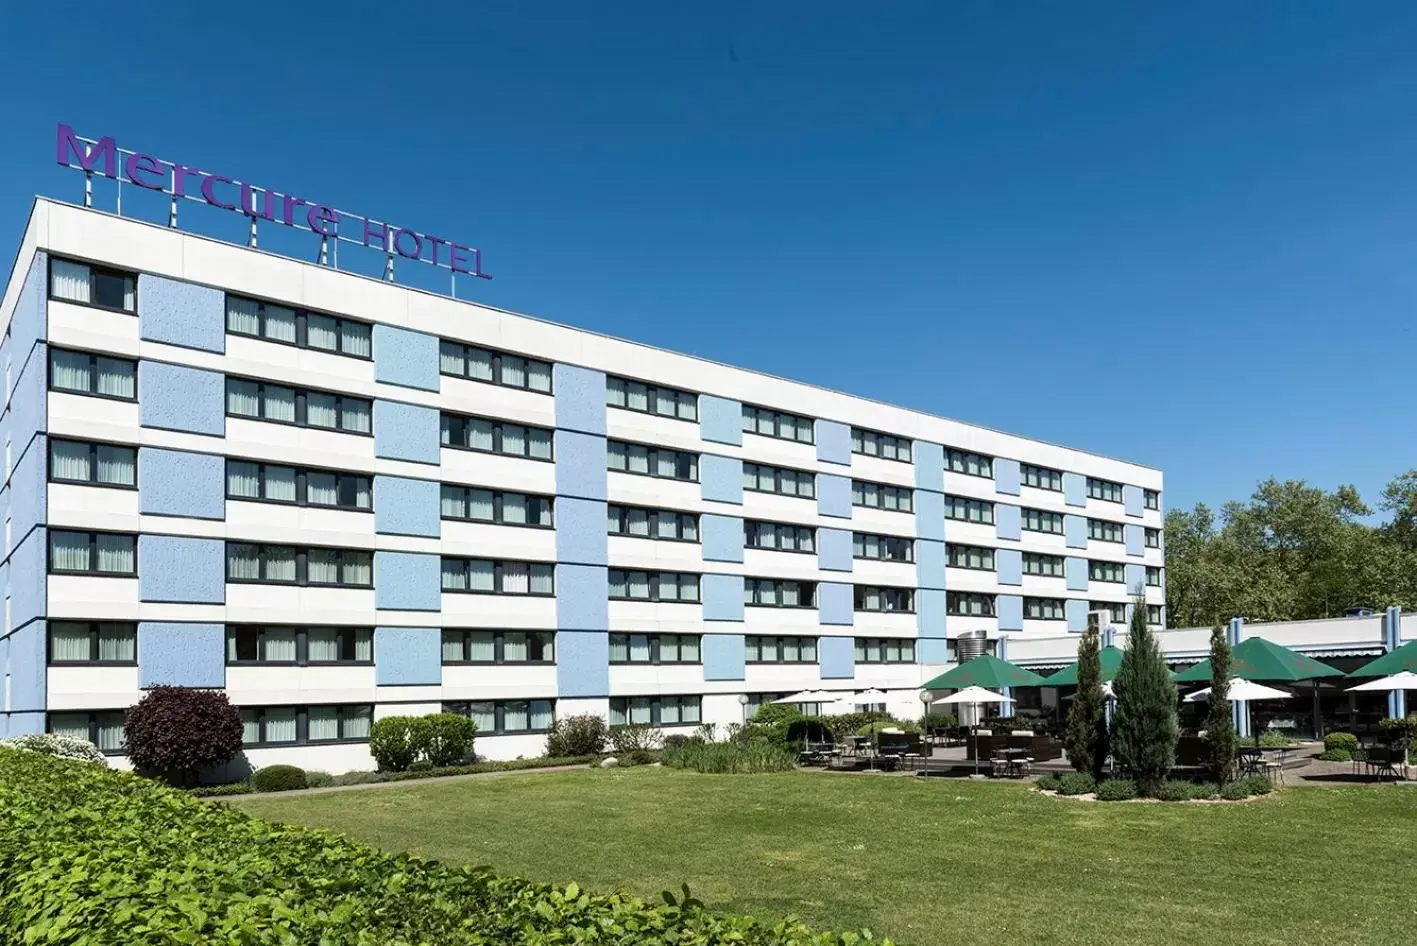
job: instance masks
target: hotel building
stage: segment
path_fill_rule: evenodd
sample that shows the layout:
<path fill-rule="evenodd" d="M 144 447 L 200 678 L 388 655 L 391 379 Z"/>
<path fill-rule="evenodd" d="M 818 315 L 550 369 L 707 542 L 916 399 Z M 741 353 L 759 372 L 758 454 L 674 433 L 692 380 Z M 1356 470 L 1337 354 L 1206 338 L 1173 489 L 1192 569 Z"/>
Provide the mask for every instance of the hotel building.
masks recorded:
<path fill-rule="evenodd" d="M 552 719 L 585 712 L 677 730 L 740 721 L 761 703 L 798 690 L 882 691 L 893 713 L 919 715 L 918 686 L 961 656 L 1082 630 L 1091 609 L 1126 620 L 1130 591 L 1144 588 L 1149 621 L 1163 623 L 1162 473 L 1146 467 L 654 348 L 89 209 L 37 199 L 0 304 L 4 459 L 0 737 L 45 730 L 86 735 L 120 756 L 122 711 L 157 684 L 223 688 L 244 714 L 250 765 L 284 761 L 331 771 L 373 767 L 366 746 L 371 718 L 449 710 L 478 721 L 477 753 L 495 758 L 539 754 Z"/>

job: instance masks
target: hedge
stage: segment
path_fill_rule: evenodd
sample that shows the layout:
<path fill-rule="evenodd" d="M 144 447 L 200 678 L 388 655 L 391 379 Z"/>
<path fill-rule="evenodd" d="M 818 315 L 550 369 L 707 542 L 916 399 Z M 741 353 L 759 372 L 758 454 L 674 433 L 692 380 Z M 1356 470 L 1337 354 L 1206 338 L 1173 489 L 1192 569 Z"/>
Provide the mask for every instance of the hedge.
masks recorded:
<path fill-rule="evenodd" d="M 398 772 L 378 771 L 353 771 L 333 776 L 321 772 L 318 786 L 309 779 L 310 787 L 342 786 L 407 781 L 462 775 L 568 766 L 582 766 L 599 762 L 599 756 L 544 757 L 483 762 L 457 766 L 433 767 Z M 203 797 L 216 797 L 256 793 L 264 790 L 254 786 L 250 779 L 241 782 L 219 785 L 197 786 L 190 793 Z"/>
<path fill-rule="evenodd" d="M 389 854 L 315 829 L 267 824 L 229 807 L 198 802 L 188 794 L 130 774 L 28 752 L 0 748 L 0 878 L 0 941 L 66 946 L 199 943 L 377 946 L 518 944 L 595 946 L 661 943 L 677 946 L 848 946 L 872 939 L 870 933 L 816 933 L 794 919 L 775 921 L 710 914 L 687 895 L 653 904 L 623 893 L 592 895 L 572 884 L 564 888 L 497 876 L 487 869 L 453 867 L 406 855 Z"/>

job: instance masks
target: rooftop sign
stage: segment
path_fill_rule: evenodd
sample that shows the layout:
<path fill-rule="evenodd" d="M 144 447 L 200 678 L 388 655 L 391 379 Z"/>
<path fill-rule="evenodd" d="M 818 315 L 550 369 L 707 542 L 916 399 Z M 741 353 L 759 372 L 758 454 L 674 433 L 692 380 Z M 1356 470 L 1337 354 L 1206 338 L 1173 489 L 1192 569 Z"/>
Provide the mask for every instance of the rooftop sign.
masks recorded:
<path fill-rule="evenodd" d="M 392 281 L 395 258 L 415 260 L 451 271 L 455 283 L 457 273 L 484 279 L 493 278 L 482 269 L 481 251 L 442 237 L 341 210 L 325 204 L 246 183 L 218 173 L 118 147 L 112 135 L 94 139 L 77 136 L 71 127 L 59 122 L 56 135 L 56 161 L 64 167 L 84 172 L 86 179 L 84 206 L 92 207 L 92 176 L 96 173 L 119 182 L 118 214 L 122 213 L 121 199 L 123 182 L 170 196 L 168 226 L 177 227 L 178 199 L 198 201 L 223 210 L 244 214 L 250 219 L 248 246 L 257 246 L 257 224 L 263 221 L 317 234 L 321 239 L 320 262 L 327 264 L 333 247 L 334 265 L 338 265 L 338 244 L 343 243 L 369 247 L 386 256 L 384 278 Z"/>

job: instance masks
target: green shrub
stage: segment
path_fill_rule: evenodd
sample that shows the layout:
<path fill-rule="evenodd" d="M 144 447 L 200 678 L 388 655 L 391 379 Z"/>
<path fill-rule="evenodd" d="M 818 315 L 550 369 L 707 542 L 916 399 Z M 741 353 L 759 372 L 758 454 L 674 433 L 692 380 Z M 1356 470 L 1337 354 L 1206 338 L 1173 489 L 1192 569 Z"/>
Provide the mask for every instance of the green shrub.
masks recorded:
<path fill-rule="evenodd" d="M 1137 798 L 1137 785 L 1133 780 L 1122 778 L 1103 779 L 1096 787 L 1096 798 L 1101 801 L 1122 801 Z"/>
<path fill-rule="evenodd" d="M 799 708 L 792 704 L 784 704 L 769 702 L 762 704 L 748 722 L 761 725 L 779 723 L 790 723 L 806 718 Z"/>
<path fill-rule="evenodd" d="M 248 780 L 239 782 L 216 785 L 203 785 L 192 789 L 192 794 L 199 797 L 215 797 L 236 796 L 249 794 L 256 791 Z"/>
<path fill-rule="evenodd" d="M 1281 731 L 1275 730 L 1267 730 L 1258 737 L 1258 745 L 1265 748 L 1286 748 L 1294 745 L 1293 740 L 1287 735 Z"/>
<path fill-rule="evenodd" d="M 604 718 L 595 714 L 578 714 L 556 719 L 552 724 L 547 737 L 547 756 L 566 756 L 597 755 L 604 751 L 608 738 L 608 728 Z"/>
<path fill-rule="evenodd" d="M 1358 738 L 1355 734 L 1344 732 L 1333 732 L 1327 734 L 1324 739 L 1324 750 L 1341 750 L 1350 754 L 1361 747 Z"/>
<path fill-rule="evenodd" d="M 822 717 L 818 720 L 830 731 L 837 742 L 846 742 L 865 725 L 872 722 L 891 719 L 890 714 L 882 711 L 862 711 L 839 715 Z"/>
<path fill-rule="evenodd" d="M 394 771 L 406 771 L 423 756 L 428 745 L 429 727 L 425 717 L 393 716 L 374 721 L 370 731 L 369 750 L 381 770 Z"/>
<path fill-rule="evenodd" d="M 1095 791 L 1097 783 L 1090 773 L 1074 772 L 1063 773 L 1059 778 L 1058 789 L 1060 794 L 1069 796 L 1085 794 Z"/>
<path fill-rule="evenodd" d="M 1220 790 L 1219 797 L 1226 800 L 1241 800 L 1247 798 L 1250 794 L 1246 786 L 1244 778 L 1227 782 Z"/>
<path fill-rule="evenodd" d="M 1194 787 L 1194 798 L 1207 800 L 1219 797 L 1220 792 L 1220 788 L 1219 784 L 1210 782 L 1197 783 Z"/>
<path fill-rule="evenodd" d="M 497 876 L 485 868 L 454 867 L 402 854 L 389 854 L 321 830 L 263 823 L 230 806 L 201 802 L 184 793 L 126 773 L 28 752 L 0 749 L 0 937 L 0 941 L 69 946 L 128 943 L 352 946 L 424 943 L 454 946 L 573 944 L 580 946 L 656 946 L 844 946 L 872 942 L 871 934 L 819 935 L 798 921 L 712 915 L 690 897 L 653 905 L 621 891 L 605 895 Z"/>
<path fill-rule="evenodd" d="M 1184 801 L 1199 797 L 1198 792 L 1202 787 L 1195 783 L 1182 779 L 1169 779 L 1162 784 L 1156 795 L 1159 800 L 1166 801 Z"/>
<path fill-rule="evenodd" d="M 543 757 L 525 759 L 480 762 L 465 765 L 396 772 L 387 771 L 375 772 L 359 771 L 340 774 L 332 777 L 330 784 L 339 786 L 416 780 L 420 779 L 504 771 L 515 771 L 539 768 L 567 766 L 585 766 L 600 761 L 598 756 L 558 757 Z"/>
<path fill-rule="evenodd" d="M 28 734 L 0 741 L 0 745 L 104 766 L 108 765 L 107 759 L 99 748 L 87 740 L 58 734 Z"/>
<path fill-rule="evenodd" d="M 257 769 L 252 775 L 250 781 L 256 792 L 278 792 L 304 789 L 309 787 L 305 771 L 297 766 L 282 764 L 278 764 Z"/>
<path fill-rule="evenodd" d="M 693 743 L 664 749 L 663 762 L 667 767 L 688 769 L 707 774 L 752 774 L 770 772 L 791 771 L 795 766 L 795 753 L 787 747 L 764 741 L 732 741 L 721 743 Z"/>
<path fill-rule="evenodd" d="M 333 784 L 333 778 L 330 773 L 318 770 L 306 770 L 306 776 L 307 786 L 310 788 L 326 787 Z"/>
<path fill-rule="evenodd" d="M 1353 751 L 1345 748 L 1327 748 L 1317 757 L 1319 761 L 1333 762 L 1350 762 L 1353 758 Z"/>
<path fill-rule="evenodd" d="M 875 737 L 884 729 L 898 729 L 907 734 L 917 734 L 921 731 L 919 721 L 890 718 L 892 719 L 877 720 L 864 724 L 857 730 L 856 735 L 864 737 Z"/>
<path fill-rule="evenodd" d="M 1245 789 L 1247 796 L 1268 795 L 1273 789 L 1273 785 L 1266 776 L 1259 774 L 1251 774 L 1237 780 Z"/>
<path fill-rule="evenodd" d="M 609 734 L 611 750 L 618 756 L 627 755 L 637 750 L 658 750 L 662 744 L 661 732 L 648 725 L 638 724 L 611 727 Z"/>
<path fill-rule="evenodd" d="M 661 755 L 660 751 L 656 750 L 640 749 L 635 749 L 630 752 L 626 759 L 620 760 L 621 765 L 628 765 L 632 766 L 647 765 L 653 764 L 660 761 Z"/>
<path fill-rule="evenodd" d="M 695 742 L 702 742 L 706 741 L 696 733 L 691 735 L 679 734 L 671 734 L 664 737 L 663 742 L 664 748 L 679 747 Z"/>
<path fill-rule="evenodd" d="M 427 728 L 427 739 L 424 758 L 434 767 L 450 766 L 471 758 L 477 726 L 471 718 L 452 713 L 437 713 L 424 717 Z"/>
<path fill-rule="evenodd" d="M 1059 791 L 1060 785 L 1060 776 L 1054 773 L 1048 773 L 1037 778 L 1035 782 L 1035 788 L 1041 791 Z"/>

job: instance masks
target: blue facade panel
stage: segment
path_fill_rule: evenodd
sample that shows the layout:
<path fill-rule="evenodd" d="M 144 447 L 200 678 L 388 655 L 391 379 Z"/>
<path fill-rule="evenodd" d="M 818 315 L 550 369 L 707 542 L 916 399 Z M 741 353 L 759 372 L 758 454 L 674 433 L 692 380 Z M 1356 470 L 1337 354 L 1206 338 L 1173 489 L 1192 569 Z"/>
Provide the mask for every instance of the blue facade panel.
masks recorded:
<path fill-rule="evenodd" d="M 140 602 L 221 604 L 225 602 L 225 541 L 218 539 L 143 534 L 138 537 L 137 559 Z"/>
<path fill-rule="evenodd" d="M 1126 555 L 1134 557 L 1144 557 L 1144 527 L 1140 525 L 1126 524 L 1124 528 L 1124 536 Z"/>
<path fill-rule="evenodd" d="M 425 685 L 438 685 L 442 683 L 441 630 L 435 627 L 375 627 L 374 634 L 375 683 L 379 686 Z"/>
<path fill-rule="evenodd" d="M 915 485 L 918 490 L 928 490 L 942 493 L 944 488 L 944 453 L 942 445 L 916 440 L 914 444 Z"/>
<path fill-rule="evenodd" d="M 47 339 L 48 258 L 44 251 L 36 251 L 24 279 L 10 323 L 11 342 L 14 347 L 9 351 L 15 371 L 12 377 L 17 376 L 19 367 L 32 357 L 31 350 L 36 342 Z"/>
<path fill-rule="evenodd" d="M 1087 591 L 1089 587 L 1089 568 L 1087 559 L 1075 557 L 1066 557 L 1065 562 L 1066 589 L 1070 591 Z"/>
<path fill-rule="evenodd" d="M 703 620 L 708 621 L 728 621 L 741 622 L 744 618 L 744 578 L 738 575 L 704 574 L 701 578 L 701 590 L 703 605 Z"/>
<path fill-rule="evenodd" d="M 853 568 L 854 551 L 853 546 L 853 536 L 850 531 L 823 527 L 818 527 L 816 538 L 819 569 L 832 571 L 851 572 Z"/>
<path fill-rule="evenodd" d="M 376 475 L 373 484 L 373 496 L 375 531 L 382 534 L 429 537 L 439 537 L 441 532 L 441 484 L 435 481 L 382 475 Z"/>
<path fill-rule="evenodd" d="M 225 460 L 223 456 L 149 447 L 140 447 L 138 459 L 140 510 L 142 514 L 221 520 L 225 517 L 226 487 Z"/>
<path fill-rule="evenodd" d="M 1126 516 L 1141 518 L 1144 514 L 1143 492 L 1141 487 L 1132 485 L 1123 485 L 1123 499 Z"/>
<path fill-rule="evenodd" d="M 743 492 L 743 473 L 741 460 L 714 454 L 701 454 L 699 465 L 701 496 L 703 500 L 741 505 Z"/>
<path fill-rule="evenodd" d="M 946 589 L 947 552 L 945 543 L 937 541 L 918 539 L 915 543 L 915 555 L 917 567 L 917 587 L 929 589 Z"/>
<path fill-rule="evenodd" d="M 818 600 L 819 622 L 824 625 L 836 625 L 851 626 L 854 622 L 853 586 L 851 584 L 831 582 L 818 582 Z"/>
<path fill-rule="evenodd" d="M 568 496 L 604 502 L 607 496 L 607 466 L 606 441 L 604 437 L 569 430 L 557 429 L 554 433 L 554 444 L 556 489 L 558 496 Z"/>
<path fill-rule="evenodd" d="M 852 500 L 851 481 L 849 477 L 818 473 L 816 479 L 819 515 L 836 518 L 852 518 Z"/>
<path fill-rule="evenodd" d="M 1126 590 L 1129 595 L 1145 592 L 1145 566 L 1141 564 L 1128 563 L 1124 566 Z"/>
<path fill-rule="evenodd" d="M 1086 477 L 1080 474 L 1069 472 L 1063 472 L 1063 481 L 1065 502 L 1068 506 L 1085 507 L 1087 503 L 1086 490 Z"/>
<path fill-rule="evenodd" d="M 1068 548 L 1086 549 L 1088 541 L 1086 518 L 1069 514 L 1064 516 L 1064 527 L 1065 543 Z"/>
<path fill-rule="evenodd" d="M 405 387 L 431 391 L 440 391 L 440 365 L 439 340 L 436 336 L 383 324 L 375 323 L 372 332 L 372 340 L 375 381 Z"/>
<path fill-rule="evenodd" d="M 441 437 L 440 411 L 433 408 L 376 398 L 374 402 L 373 420 L 376 457 L 431 464 L 440 463 Z"/>
<path fill-rule="evenodd" d="M 739 681 L 745 679 L 745 636 L 740 633 L 727 634 L 705 633 L 702 638 L 701 653 L 705 681 Z"/>
<path fill-rule="evenodd" d="M 919 638 L 937 638 L 942 639 L 947 636 L 946 617 L 946 592 L 942 590 L 921 589 L 916 591 L 917 634 Z"/>
<path fill-rule="evenodd" d="M 42 434 L 29 439 L 25 446 L 12 443 L 12 461 L 14 465 L 9 486 L 6 491 L 11 519 L 11 543 L 16 542 L 28 535 L 31 530 L 47 521 L 47 438 Z"/>
<path fill-rule="evenodd" d="M 1022 630 L 1022 597 L 1017 595 L 1001 595 L 996 595 L 996 611 L 999 631 L 1014 630 Z"/>
<path fill-rule="evenodd" d="M 225 293 L 221 290 L 142 273 L 138 278 L 137 307 L 140 336 L 143 340 L 217 353 L 225 353 L 226 317 Z"/>
<path fill-rule="evenodd" d="M 608 571 L 604 566 L 558 563 L 555 568 L 556 608 L 558 635 L 560 630 L 595 631 L 603 635 L 608 629 Z M 564 655 L 558 654 L 558 664 Z"/>
<path fill-rule="evenodd" d="M 225 627 L 221 624 L 143 622 L 138 625 L 137 648 L 140 687 L 144 689 L 162 685 L 207 688 L 225 687 L 225 664 L 226 660 Z"/>
<path fill-rule="evenodd" d="M 935 541 L 945 541 L 944 495 L 941 493 L 917 489 L 913 497 L 913 507 L 915 511 L 915 533 L 917 538 Z"/>
<path fill-rule="evenodd" d="M 554 511 L 557 562 L 582 565 L 604 566 L 608 563 L 607 504 L 601 501 L 583 499 L 566 496 L 556 499 Z"/>
<path fill-rule="evenodd" d="M 374 558 L 375 608 L 384 610 L 438 611 L 441 607 L 441 559 L 439 555 L 419 553 L 377 550 Z"/>
<path fill-rule="evenodd" d="M 996 493 L 1015 496 L 1021 495 L 1021 470 L 1019 461 L 1005 458 L 996 458 L 993 463 Z"/>
<path fill-rule="evenodd" d="M 818 420 L 815 423 L 815 435 L 817 459 L 822 462 L 849 466 L 851 462 L 851 432 L 849 426 L 834 421 Z"/>
<path fill-rule="evenodd" d="M 945 664 L 949 662 L 948 640 L 942 638 L 927 638 L 916 641 L 916 658 L 918 664 L 935 665 Z"/>
<path fill-rule="evenodd" d="M 822 679 L 854 679 L 854 639 L 849 637 L 829 637 L 823 636 L 818 641 L 819 674 Z"/>
<path fill-rule="evenodd" d="M 9 690 L 10 708 L 11 713 L 40 712 L 46 710 L 46 669 L 47 633 L 45 620 L 36 620 L 16 629 L 5 639 L 8 644 Z"/>
<path fill-rule="evenodd" d="M 709 514 L 705 513 L 700 516 L 699 533 L 702 546 L 702 557 L 706 561 L 741 563 L 744 559 L 745 536 L 742 518 Z"/>
<path fill-rule="evenodd" d="M 1088 601 L 1082 600 L 1068 599 L 1065 603 L 1065 613 L 1067 621 L 1067 628 L 1069 632 L 1080 632 L 1086 629 L 1088 610 Z"/>
<path fill-rule="evenodd" d="M 606 431 L 607 383 L 604 372 L 558 363 L 553 366 L 553 387 L 555 402 L 555 422 L 557 428 L 604 437 Z"/>
<path fill-rule="evenodd" d="M 1008 504 L 996 503 L 995 509 L 996 537 L 1001 540 L 1019 541 L 1021 535 L 1021 512 L 1020 507 Z"/>
<path fill-rule="evenodd" d="M 225 435 L 225 379 L 222 373 L 152 361 L 142 360 L 138 369 L 139 423 L 145 427 L 217 436 Z"/>
<path fill-rule="evenodd" d="M 737 446 L 742 444 L 742 407 L 741 402 L 705 394 L 700 394 L 698 407 L 702 440 Z"/>
<path fill-rule="evenodd" d="M 608 635 L 602 631 L 557 630 L 556 649 L 557 690 L 560 697 L 603 697 L 609 694 L 609 664 Z"/>
<path fill-rule="evenodd" d="M 11 595 L 10 608 L 10 627 L 17 628 L 32 620 L 46 615 L 47 596 L 46 591 L 47 561 L 47 530 L 42 526 L 33 529 L 12 549 L 6 569 L 7 586 Z"/>
<path fill-rule="evenodd" d="M 995 561 L 997 580 L 1000 585 L 1022 585 L 1022 551 L 1015 549 L 995 549 Z"/>
<path fill-rule="evenodd" d="M 12 443 L 12 457 L 18 457 L 26 448 L 36 432 L 44 432 L 47 428 L 47 381 L 48 361 L 47 346 L 39 343 L 30 350 L 28 359 L 11 367 L 17 374 L 11 379 L 14 386 L 9 406 L 10 410 L 8 425 Z M 17 350 L 17 358 L 22 357 Z"/>

